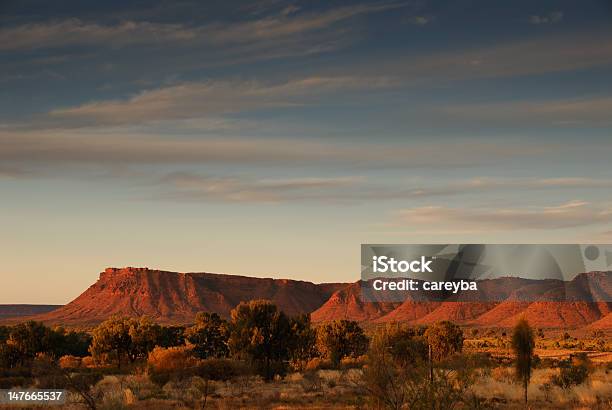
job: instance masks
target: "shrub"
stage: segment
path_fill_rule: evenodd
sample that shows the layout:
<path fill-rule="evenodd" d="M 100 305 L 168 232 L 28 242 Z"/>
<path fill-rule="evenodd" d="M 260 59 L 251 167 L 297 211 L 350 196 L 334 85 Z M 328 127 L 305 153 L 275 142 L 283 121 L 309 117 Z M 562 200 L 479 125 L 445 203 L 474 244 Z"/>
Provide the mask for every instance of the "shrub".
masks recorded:
<path fill-rule="evenodd" d="M 463 343 L 463 333 L 460 327 L 449 321 L 442 321 L 434 324 L 427 329 L 424 335 L 432 350 L 432 358 L 437 361 L 442 360 L 454 354 L 462 351 Z"/>
<path fill-rule="evenodd" d="M 82 365 L 82 358 L 74 356 L 69 355 L 65 355 L 60 358 L 58 363 L 61 368 L 66 369 L 76 369 L 81 367 Z"/>
<path fill-rule="evenodd" d="M 444 369 L 430 369 L 424 361 L 397 360 L 393 358 L 389 338 L 381 337 L 376 337 L 373 341 L 367 356 L 369 360 L 364 368 L 361 384 L 371 401 L 371 408 L 401 409 L 405 408 L 414 409 L 435 409 L 478 408 L 479 404 L 474 395 L 469 392 L 469 386 L 474 382 L 473 366 L 464 359 L 457 358 L 453 364 L 449 361 L 445 362 L 448 368 Z"/>
<path fill-rule="evenodd" d="M 246 375 L 250 373 L 250 369 L 242 362 L 226 359 L 208 359 L 204 360 L 201 360 L 197 365 L 195 372 L 200 378 L 207 380 L 213 380 L 226 381 L 241 376 Z"/>
<path fill-rule="evenodd" d="M 427 359 L 428 353 L 428 344 L 426 336 L 417 334 L 416 329 L 397 326 L 387 328 L 381 336 L 387 338 L 387 344 L 390 348 L 390 352 L 394 360 L 403 365 L 416 364 Z"/>
<path fill-rule="evenodd" d="M 590 371 L 590 363 L 586 353 L 581 353 L 575 355 L 569 359 L 560 363 L 559 374 L 553 376 L 551 380 L 553 384 L 566 389 L 574 385 L 578 385 L 584 383 L 588 378 Z"/>
<path fill-rule="evenodd" d="M 322 358 L 316 357 L 307 362 L 305 369 L 307 371 L 312 371 L 322 369 L 330 369 L 333 367 L 331 361 Z"/>
<path fill-rule="evenodd" d="M 193 376 L 197 365 L 198 361 L 194 356 L 190 348 L 184 347 L 172 347 L 168 348 L 156 347 L 149 354 L 147 361 L 147 372 L 151 380 L 160 386 L 165 384 L 172 379 L 181 379 Z"/>
<path fill-rule="evenodd" d="M 91 356 L 86 356 L 81 359 L 81 366 L 85 368 L 92 368 L 96 366 L 96 364 L 94 358 Z"/>
<path fill-rule="evenodd" d="M 160 372 L 167 371 L 178 371 L 190 368 L 194 368 L 197 364 L 197 359 L 195 358 L 191 349 L 186 347 L 172 347 L 168 348 L 156 347 L 148 354 L 147 364 L 150 369 Z"/>
<path fill-rule="evenodd" d="M 0 377 L 0 389 L 9 389 L 15 387 L 27 387 L 32 384 L 32 380 L 30 377 L 18 376 L 11 376 L 7 377 Z"/>

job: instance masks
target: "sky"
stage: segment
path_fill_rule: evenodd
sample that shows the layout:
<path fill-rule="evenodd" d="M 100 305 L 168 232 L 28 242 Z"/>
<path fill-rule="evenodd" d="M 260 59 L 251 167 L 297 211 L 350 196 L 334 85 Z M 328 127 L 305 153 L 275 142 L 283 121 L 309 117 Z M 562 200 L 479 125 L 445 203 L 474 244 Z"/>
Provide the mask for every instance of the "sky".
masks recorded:
<path fill-rule="evenodd" d="M 358 280 L 361 243 L 612 243 L 612 5 L 608 0 L 491 2 L 487 0 L 349 2 L 345 1 L 69 1 L 0 1 L 0 247 L 0 303 L 67 303 L 94 282 L 105 267 L 137 266 L 184 272 L 213 272 L 325 282 Z"/>

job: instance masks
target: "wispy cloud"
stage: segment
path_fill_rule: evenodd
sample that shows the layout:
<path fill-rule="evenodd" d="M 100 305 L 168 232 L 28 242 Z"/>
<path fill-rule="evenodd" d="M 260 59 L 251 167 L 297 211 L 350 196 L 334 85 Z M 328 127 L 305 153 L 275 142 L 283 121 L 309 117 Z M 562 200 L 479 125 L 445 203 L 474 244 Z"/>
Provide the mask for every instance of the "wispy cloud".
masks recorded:
<path fill-rule="evenodd" d="M 563 20 L 564 14 L 562 11 L 553 11 L 543 15 L 531 15 L 529 18 L 529 22 L 534 25 L 559 23 Z"/>
<path fill-rule="evenodd" d="M 474 179 L 436 186 L 421 186 L 409 183 L 401 184 L 395 183 L 375 182 L 363 176 L 336 177 L 332 178 L 307 177 L 288 179 L 260 179 L 243 176 L 220 176 L 202 175 L 190 172 L 177 172 L 164 176 L 158 183 L 163 192 L 161 198 L 182 201 L 274 202 L 306 201 L 345 202 L 358 203 L 366 201 L 407 200 L 419 200 L 460 195 L 465 196 L 487 194 L 498 192 L 520 191 L 549 189 L 554 190 L 565 190 L 603 188 L 612 188 L 612 180 L 603 180 L 583 178 L 519 179 L 515 180 L 501 179 Z"/>
<path fill-rule="evenodd" d="M 199 29 L 179 24 L 167 24 L 132 21 L 127 21 L 112 25 L 104 25 L 96 23 L 90 23 L 77 19 L 64 20 L 40 23 L 32 23 L 0 29 L 0 49 L 4 51 L 63 47 L 81 45 L 95 45 L 109 47 L 123 47 L 133 45 L 185 42 L 192 41 L 200 36 Z"/>
<path fill-rule="evenodd" d="M 612 120 L 610 114 L 612 110 L 612 97 L 590 97 L 588 98 L 580 98 L 540 101 L 526 100 L 507 102 L 493 102 L 485 104 L 467 104 L 457 105 L 441 108 L 448 114 L 472 120 L 477 119 L 484 122 L 511 121 L 526 124 L 538 123 L 543 124 L 580 124 L 584 123 L 597 124 L 610 124 Z"/>
<path fill-rule="evenodd" d="M 0 179 L 16 179 L 29 178 L 38 175 L 31 170 L 24 169 L 15 167 L 10 167 L 0 166 Z"/>
<path fill-rule="evenodd" d="M 362 77 L 338 76 L 336 77 L 315 77 L 301 78 L 280 83 L 264 83 L 256 81 L 212 81 L 184 83 L 141 92 L 126 100 L 101 101 L 89 103 L 74 107 L 52 110 L 48 117 L 64 125 L 71 123 L 81 125 L 112 125 L 131 124 L 172 119 L 203 118 L 249 110 L 298 105 L 307 103 L 317 96 L 341 91 L 390 87 L 395 84 L 393 79 L 381 77 L 366 78 Z"/>
<path fill-rule="evenodd" d="M 430 206 L 405 209 L 397 212 L 397 222 L 402 225 L 406 225 L 434 232 L 454 231 L 477 232 L 496 230 L 500 231 L 523 230 L 543 230 L 572 228 L 595 225 L 604 225 L 612 223 L 612 207 L 595 204 L 583 201 L 575 200 L 560 205 L 545 207 L 494 208 L 455 208 L 443 206 Z"/>
<path fill-rule="evenodd" d="M 418 15 L 420 16 L 415 16 L 411 17 L 408 19 L 409 23 L 419 26 L 424 26 L 429 24 L 434 20 L 434 16 L 424 16 Z"/>
<path fill-rule="evenodd" d="M 578 70 L 594 67 L 612 65 L 612 33 L 608 30 L 598 31 L 586 31 L 549 35 L 543 35 L 523 40 L 500 42 L 493 46 L 458 49 L 447 51 L 430 52 L 417 58 L 412 55 L 408 57 L 390 58 L 371 64 L 367 61 L 353 67 L 351 72 L 358 73 L 376 72 L 391 76 L 400 74 L 406 85 L 434 83 L 472 79 L 509 77 Z"/>
<path fill-rule="evenodd" d="M 0 51 L 65 47 L 81 45 L 91 45 L 105 47 L 124 47 L 133 45 L 156 44 L 204 44 L 226 46 L 233 44 L 251 44 L 270 39 L 281 39 L 327 28 L 339 22 L 360 15 L 388 10 L 405 6 L 396 2 L 385 2 L 377 4 L 345 6 L 314 13 L 304 12 L 298 13 L 299 9 L 295 7 L 285 7 L 274 15 L 247 21 L 230 23 L 226 22 L 208 23 L 200 26 L 142 21 L 125 21 L 114 24 L 104 24 L 74 19 L 25 24 L 0 28 Z"/>
<path fill-rule="evenodd" d="M 161 198 L 185 201 L 220 201 L 258 203 L 274 203 L 292 201 L 328 200 L 343 199 L 343 194 L 337 190 L 353 190 L 363 178 L 357 177 L 313 178 L 264 179 L 230 176 L 218 177 L 204 176 L 191 173 L 180 172 L 170 174 L 161 179 L 160 183 L 164 185 L 169 184 L 174 190 L 163 193 Z"/>
<path fill-rule="evenodd" d="M 527 142 L 522 144 L 473 140 L 458 140 L 444 143 L 443 150 L 437 142 L 396 143 L 390 144 L 328 140 L 317 138 L 305 139 L 283 138 L 222 138 L 204 135 L 178 138 L 134 132 L 131 128 L 124 129 L 111 127 L 106 129 L 61 129 L 38 131 L 0 131 L 0 160 L 10 163 L 26 161 L 35 161 L 60 165 L 64 163 L 188 163 L 192 164 L 203 163 L 281 164 L 306 164 L 310 166 L 329 165 L 356 168 L 405 168 L 444 169 L 456 167 L 472 167 L 476 165 L 494 164 L 519 158 L 544 158 L 548 156 L 557 158 L 565 152 L 575 152 L 577 148 L 562 144 Z M 581 149 L 599 150 L 606 149 L 592 145 Z"/>

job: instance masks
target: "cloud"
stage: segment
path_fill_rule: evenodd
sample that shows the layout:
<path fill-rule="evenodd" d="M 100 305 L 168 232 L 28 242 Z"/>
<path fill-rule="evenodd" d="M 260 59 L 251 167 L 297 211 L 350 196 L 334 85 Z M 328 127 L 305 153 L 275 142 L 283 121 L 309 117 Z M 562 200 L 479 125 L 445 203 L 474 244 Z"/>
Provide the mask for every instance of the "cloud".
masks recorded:
<path fill-rule="evenodd" d="M 251 42 L 255 39 L 268 39 L 296 35 L 326 28 L 336 23 L 359 15 L 390 10 L 406 6 L 402 3 L 385 2 L 378 4 L 360 5 L 340 7 L 319 13 L 295 13 L 296 9 L 287 14 L 285 9 L 278 15 L 257 20 L 233 24 L 217 23 L 208 29 L 209 41 L 221 44 Z"/>
<path fill-rule="evenodd" d="M 201 35 L 197 29 L 178 24 L 166 24 L 146 22 L 127 21 L 112 25 L 103 25 L 95 23 L 89 23 L 76 19 L 39 23 L 32 23 L 0 29 L 0 49 L 5 51 L 87 45 L 98 45 L 112 47 L 122 47 L 141 44 L 171 43 L 192 41 Z"/>
<path fill-rule="evenodd" d="M 184 83 L 141 92 L 125 100 L 98 101 L 73 107 L 52 110 L 47 117 L 63 124 L 70 123 L 80 125 L 116 125 L 140 123 L 150 121 L 213 117 L 242 111 L 299 105 L 306 103 L 313 98 L 320 95 L 349 90 L 390 87 L 395 84 L 393 79 L 381 77 L 365 78 L 346 76 L 336 77 L 312 77 L 296 79 L 281 83 L 268 84 L 255 81 L 212 81 Z"/>
<path fill-rule="evenodd" d="M 443 206 L 429 206 L 404 209 L 397 212 L 397 220 L 399 224 L 414 227 L 415 229 L 424 228 L 432 232 L 455 231 L 478 232 L 494 230 L 504 231 L 521 230 L 544 230 L 570 228 L 574 228 L 593 225 L 604 225 L 612 223 L 612 207 L 593 204 L 588 202 L 575 200 L 556 206 L 538 207 L 502 208 L 498 209 L 486 208 L 454 208 Z"/>
<path fill-rule="evenodd" d="M 529 18 L 529 22 L 534 25 L 545 24 L 551 24 L 558 23 L 562 21 L 564 16 L 564 13 L 560 11 L 554 11 L 544 15 L 531 15 Z"/>
<path fill-rule="evenodd" d="M 516 179 L 506 178 L 474 178 L 469 180 L 456 182 L 440 186 L 431 186 L 414 188 L 404 193 L 406 197 L 419 198 L 426 198 L 439 196 L 476 194 L 485 192 L 508 191 L 521 191 L 551 189 L 582 189 L 605 188 L 612 188 L 612 180 L 608 179 L 597 179 L 578 177 L 566 177 L 564 178 L 520 178 Z"/>
<path fill-rule="evenodd" d="M 577 148 L 562 144 L 527 142 L 520 144 L 513 142 L 491 142 L 479 140 L 456 140 L 447 142 L 442 146 L 437 142 L 387 143 L 343 141 L 320 139 L 226 137 L 222 138 L 208 135 L 174 137 L 137 132 L 129 128 L 108 127 L 104 129 L 95 128 L 16 131 L 0 131 L 0 160 L 9 163 L 21 163 L 25 161 L 60 165 L 64 163 L 100 164 L 123 163 L 177 164 L 228 163 L 278 165 L 285 164 L 323 165 L 357 168 L 409 168 L 442 169 L 501 163 L 505 161 L 531 157 L 540 159 L 547 156 L 557 158 L 564 152 L 575 152 Z M 595 146 L 578 148 L 595 150 L 610 149 Z"/>
<path fill-rule="evenodd" d="M 433 17 L 429 16 L 414 16 L 409 19 L 409 23 L 419 26 L 424 26 L 432 22 L 433 21 Z"/>
<path fill-rule="evenodd" d="M 612 65 L 612 32 L 608 30 L 599 30 L 543 35 L 518 41 L 499 42 L 492 46 L 484 47 L 478 46 L 469 48 L 430 52 L 417 56 L 390 56 L 377 60 L 375 65 L 368 61 L 352 61 L 351 72 L 355 74 L 368 75 L 376 74 L 401 78 L 406 86 L 474 79 L 497 78 L 579 70 L 594 67 Z"/>
<path fill-rule="evenodd" d="M 448 114 L 472 120 L 477 119 L 484 122 L 507 121 L 519 122 L 520 124 L 535 123 L 555 124 L 562 125 L 587 123 L 596 124 L 609 124 L 612 120 L 610 114 L 612 110 L 612 97 L 592 97 L 588 98 L 582 98 L 540 101 L 493 102 L 485 104 L 464 104 L 441 108 Z"/>
<path fill-rule="evenodd" d="M 252 44 L 264 40 L 278 40 L 290 36 L 299 36 L 309 32 L 325 29 L 339 22 L 359 15 L 388 10 L 405 6 L 400 3 L 387 2 L 378 4 L 339 7 L 316 13 L 301 12 L 294 6 L 285 7 L 277 14 L 253 20 L 232 23 L 224 22 L 209 23 L 198 26 L 168 23 L 156 23 L 145 21 L 124 21 L 113 24 L 102 24 L 74 19 L 25 24 L 0 28 L 0 50 L 25 50 L 87 45 L 118 48 L 135 45 L 158 44 L 197 44 L 225 46 L 233 44 Z"/>
<path fill-rule="evenodd" d="M 30 178 L 37 175 L 36 173 L 30 170 L 22 169 L 23 168 L 10 167 L 0 166 L 0 180 L 5 179 L 17 179 Z"/>
<path fill-rule="evenodd" d="M 415 200 L 436 197 L 463 195 L 475 195 L 499 191 L 540 189 L 612 188 L 612 180 L 597 180 L 581 178 L 528 179 L 518 180 L 473 179 L 435 187 L 405 186 L 380 182 L 374 182 L 362 176 L 339 177 L 333 178 L 308 177 L 289 179 L 262 179 L 240 176 L 219 176 L 201 175 L 189 172 L 176 172 L 165 176 L 159 180 L 159 185 L 163 187 L 163 198 L 184 201 L 204 201 L 211 200 L 235 202 L 283 202 L 303 200 L 310 201 L 358 202 L 403 199 Z"/>
<path fill-rule="evenodd" d="M 329 200 L 342 199 L 343 195 L 337 190 L 353 190 L 362 178 L 356 177 L 321 178 L 260 179 L 245 177 L 228 176 L 218 177 L 204 176 L 191 173 L 180 172 L 170 174 L 162 178 L 160 182 L 164 185 L 169 185 L 174 189 L 163 194 L 161 198 L 185 201 L 193 201 L 214 200 L 232 202 L 265 203 L 274 203 L 301 200 Z"/>

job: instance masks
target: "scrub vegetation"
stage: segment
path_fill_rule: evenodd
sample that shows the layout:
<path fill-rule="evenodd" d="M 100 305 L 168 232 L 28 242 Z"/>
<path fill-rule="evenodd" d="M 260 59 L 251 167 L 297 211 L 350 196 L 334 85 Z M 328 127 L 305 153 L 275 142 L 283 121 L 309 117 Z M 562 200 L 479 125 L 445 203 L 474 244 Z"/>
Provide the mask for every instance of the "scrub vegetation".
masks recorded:
<path fill-rule="evenodd" d="M 610 364 L 610 338 L 602 330 L 578 337 L 562 332 L 532 328 L 526 320 L 520 320 L 513 330 L 474 328 L 462 328 L 447 320 L 425 327 L 394 323 L 365 327 L 356 322 L 341 320 L 313 325 L 308 315 L 288 316 L 267 300 L 257 300 L 238 304 L 227 320 L 216 314 L 199 313 L 191 326 L 163 326 L 147 318 L 111 317 L 93 329 L 69 330 L 32 321 L 0 328 L 0 388 L 25 387 L 68 389 L 67 408 L 112 409 L 269 408 L 438 409 L 525 408 L 525 400 L 530 408 L 609 408 L 612 404 L 612 368 Z"/>

